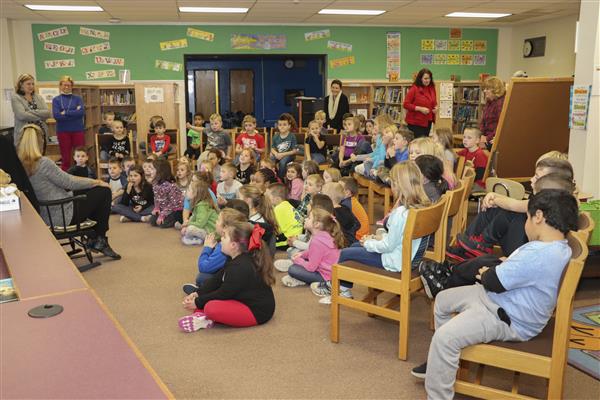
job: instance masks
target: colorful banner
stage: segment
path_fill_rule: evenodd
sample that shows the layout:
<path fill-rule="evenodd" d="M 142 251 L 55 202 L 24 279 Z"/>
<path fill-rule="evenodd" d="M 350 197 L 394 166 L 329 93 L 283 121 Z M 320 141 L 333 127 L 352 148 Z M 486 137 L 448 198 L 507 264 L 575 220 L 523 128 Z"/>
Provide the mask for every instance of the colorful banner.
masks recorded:
<path fill-rule="evenodd" d="M 213 42 L 215 37 L 214 33 L 201 30 L 192 28 L 187 28 L 187 36 L 206 41 Z"/>
<path fill-rule="evenodd" d="M 461 40 L 461 51 L 473 51 L 473 40 Z"/>
<path fill-rule="evenodd" d="M 474 57 L 473 61 L 473 65 L 486 65 L 486 55 L 480 54 L 475 54 Z"/>
<path fill-rule="evenodd" d="M 487 51 L 487 41 L 485 40 L 474 40 L 474 47 L 473 45 L 474 51 L 478 51 L 483 52 Z"/>
<path fill-rule="evenodd" d="M 116 77 L 116 73 L 114 69 L 113 69 L 108 70 L 90 71 L 85 72 L 85 75 L 87 80 L 91 80 L 107 78 L 112 78 Z"/>
<path fill-rule="evenodd" d="M 188 42 L 186 38 L 182 38 L 184 39 L 179 39 L 168 41 L 161 42 L 159 43 L 161 51 L 165 51 L 170 50 L 184 48 L 188 47 Z"/>
<path fill-rule="evenodd" d="M 110 40 L 110 32 L 98 30 L 90 28 L 85 27 L 81 26 L 83 27 L 80 27 L 80 35 L 90 37 L 106 40 Z"/>
<path fill-rule="evenodd" d="M 450 65 L 460 65 L 460 55 L 458 54 L 448 54 L 447 57 L 447 64 Z"/>
<path fill-rule="evenodd" d="M 329 63 L 330 68 L 333 69 L 349 65 L 354 65 L 355 63 L 355 57 L 353 56 L 350 56 L 346 57 L 335 59 L 330 60 Z"/>
<path fill-rule="evenodd" d="M 433 63 L 433 55 L 431 54 L 421 54 L 420 58 L 422 66 L 423 65 L 429 65 Z"/>
<path fill-rule="evenodd" d="M 110 50 L 110 42 L 103 42 L 97 44 L 81 47 L 81 51 L 82 55 L 85 55 L 92 54 L 105 51 Z"/>
<path fill-rule="evenodd" d="M 155 68 L 172 71 L 178 72 L 182 71 L 182 65 L 183 64 L 170 61 L 160 60 L 155 60 Z"/>
<path fill-rule="evenodd" d="M 421 50 L 426 51 L 433 51 L 435 48 L 434 39 L 422 39 L 421 42 Z"/>
<path fill-rule="evenodd" d="M 37 36 L 39 41 L 44 41 L 51 38 L 55 38 L 65 36 L 69 34 L 68 28 L 66 27 L 61 27 L 52 30 L 39 33 Z"/>
<path fill-rule="evenodd" d="M 401 34 L 398 32 L 388 32 L 386 39 L 386 48 L 387 52 L 386 57 L 386 76 L 390 82 L 394 82 L 398 81 L 400 77 L 400 56 Z"/>
<path fill-rule="evenodd" d="M 102 64 L 109 65 L 124 66 L 125 62 L 124 58 L 113 57 L 101 56 L 95 56 L 94 59 L 95 64 Z"/>
<path fill-rule="evenodd" d="M 582 130 L 586 130 L 589 110 L 589 105 L 591 94 L 591 86 L 587 85 L 573 85 L 570 90 L 570 113 L 569 126 L 571 129 Z"/>
<path fill-rule="evenodd" d="M 327 48 L 331 49 L 336 50 L 351 52 L 352 50 L 352 44 L 345 43 L 329 40 L 327 43 Z"/>
<path fill-rule="evenodd" d="M 462 37 L 462 29 L 460 28 L 450 28 L 449 33 L 450 40 L 451 39 L 461 39 Z"/>
<path fill-rule="evenodd" d="M 310 32 L 306 32 L 304 35 L 305 37 L 305 41 L 312 41 L 320 39 L 329 38 L 330 36 L 330 31 L 329 29 L 325 29 L 323 30 L 314 31 Z"/>
<path fill-rule="evenodd" d="M 473 65 L 473 55 L 471 54 L 461 54 L 461 65 Z"/>
<path fill-rule="evenodd" d="M 46 50 L 52 52 L 67 54 L 75 54 L 75 47 L 73 46 L 64 45 L 47 42 L 45 42 L 44 45 L 44 50 Z"/>
<path fill-rule="evenodd" d="M 44 65 L 45 69 L 66 68 L 70 68 L 75 67 L 75 60 L 73 59 L 64 59 L 60 60 L 50 60 L 44 61 Z"/>
<path fill-rule="evenodd" d="M 255 34 L 235 33 L 231 35 L 231 45 L 232 49 L 262 49 L 266 50 L 277 49 L 285 49 L 287 45 L 287 39 L 286 35 L 263 35 Z"/>
<path fill-rule="evenodd" d="M 434 54 L 433 57 L 433 64 L 438 65 L 444 65 L 448 63 L 448 55 L 446 54 Z"/>
<path fill-rule="evenodd" d="M 435 50 L 438 51 L 443 51 L 447 50 L 448 46 L 448 41 L 446 40 L 435 39 Z"/>
<path fill-rule="evenodd" d="M 448 40 L 448 46 L 447 50 L 452 51 L 460 51 L 460 40 L 456 39 L 452 39 Z"/>

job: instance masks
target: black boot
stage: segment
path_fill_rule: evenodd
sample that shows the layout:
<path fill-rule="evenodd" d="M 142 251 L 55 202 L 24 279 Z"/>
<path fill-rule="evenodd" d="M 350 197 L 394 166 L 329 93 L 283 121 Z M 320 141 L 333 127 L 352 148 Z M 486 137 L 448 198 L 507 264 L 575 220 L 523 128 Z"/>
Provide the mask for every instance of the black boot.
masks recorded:
<path fill-rule="evenodd" d="M 106 256 L 111 258 L 117 260 L 121 259 L 121 256 L 114 251 L 109 245 L 106 237 L 98 237 L 92 249 L 97 252 L 99 252 Z"/>

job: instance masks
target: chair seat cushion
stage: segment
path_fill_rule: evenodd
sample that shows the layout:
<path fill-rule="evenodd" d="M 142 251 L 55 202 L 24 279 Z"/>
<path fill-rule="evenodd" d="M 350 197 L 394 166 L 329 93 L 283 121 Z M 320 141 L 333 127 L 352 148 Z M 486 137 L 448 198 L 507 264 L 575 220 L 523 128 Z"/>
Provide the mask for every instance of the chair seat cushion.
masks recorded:
<path fill-rule="evenodd" d="M 493 342 L 489 344 L 517 351 L 534 354 L 546 357 L 551 357 L 552 353 L 553 337 L 554 333 L 555 321 L 552 317 L 546 326 L 538 336 L 526 342 Z"/>
<path fill-rule="evenodd" d="M 70 232 L 74 232 L 78 230 L 78 228 L 76 224 L 72 224 L 74 225 L 69 225 L 66 227 L 56 225 L 54 228 L 55 231 L 59 233 Z M 90 220 L 89 219 L 84 221 L 79 224 L 79 229 L 82 230 L 91 228 L 95 226 L 96 225 L 96 221 Z"/>

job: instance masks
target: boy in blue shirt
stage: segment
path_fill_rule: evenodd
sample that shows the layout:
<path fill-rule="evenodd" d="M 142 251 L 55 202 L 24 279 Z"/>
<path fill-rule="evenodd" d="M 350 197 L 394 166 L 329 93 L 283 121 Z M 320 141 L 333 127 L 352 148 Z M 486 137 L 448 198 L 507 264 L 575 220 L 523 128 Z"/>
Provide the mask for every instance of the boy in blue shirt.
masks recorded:
<path fill-rule="evenodd" d="M 282 114 L 277 123 L 278 132 L 272 137 L 271 159 L 278 163 L 278 175 L 281 180 L 285 177 L 287 164 L 294 161 L 295 157 L 298 152 L 298 146 L 296 136 L 291 131 L 292 126 L 290 121 L 286 118 L 286 114 Z"/>
<path fill-rule="evenodd" d="M 461 349 L 476 344 L 497 341 L 527 341 L 538 335 L 546 325 L 556 305 L 561 275 L 571 256 L 571 250 L 565 237 L 569 231 L 577 229 L 578 217 L 578 207 L 576 199 L 567 191 L 555 189 L 545 189 L 529 198 L 525 230 L 529 241 L 514 252 L 503 262 L 494 268 L 480 267 L 477 277 L 480 283 L 444 290 L 437 295 L 435 305 L 435 331 L 429 351 L 427 363 L 413 369 L 411 374 L 424 379 L 428 399 L 453 399 L 454 387 Z"/>

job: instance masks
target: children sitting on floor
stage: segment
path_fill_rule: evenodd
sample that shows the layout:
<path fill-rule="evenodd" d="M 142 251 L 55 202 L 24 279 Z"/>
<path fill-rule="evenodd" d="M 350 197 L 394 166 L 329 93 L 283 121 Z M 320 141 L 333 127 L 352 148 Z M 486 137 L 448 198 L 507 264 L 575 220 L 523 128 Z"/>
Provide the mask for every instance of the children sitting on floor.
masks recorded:
<path fill-rule="evenodd" d="M 122 160 L 122 167 L 126 175 L 129 176 L 129 174 L 132 168 L 137 164 L 135 159 L 131 156 L 125 156 Z"/>
<path fill-rule="evenodd" d="M 257 225 L 252 226 L 249 222 L 232 221 L 223 227 L 223 235 L 221 241 L 221 249 L 228 258 L 223 269 L 219 271 L 194 292 L 183 299 L 183 307 L 194 314 L 179 319 L 179 327 L 186 332 L 191 332 L 199 329 L 212 327 L 215 322 L 234 327 L 248 327 L 266 323 L 272 316 L 275 310 L 275 300 L 271 286 L 275 283 L 273 272 L 273 262 L 266 244 L 262 239 L 264 229 Z"/>
<path fill-rule="evenodd" d="M 280 183 L 275 183 L 268 186 L 266 192 L 267 199 L 273 208 L 278 227 L 278 233 L 276 245 L 278 249 L 286 249 L 288 246 L 288 238 L 297 236 L 302 233 L 302 225 L 296 217 L 295 211 L 292 205 L 287 200 L 287 189 L 285 185 Z"/>
<path fill-rule="evenodd" d="M 201 152 L 201 135 L 202 133 L 197 130 L 192 129 L 187 122 L 186 126 L 188 130 L 187 135 L 188 141 L 188 145 L 185 152 L 184 151 L 184 156 L 191 160 L 198 160 Z M 199 113 L 195 113 L 193 117 L 193 126 L 197 128 L 202 128 L 204 125 L 204 118 L 203 114 Z"/>
<path fill-rule="evenodd" d="M 571 256 L 571 250 L 566 239 L 567 232 L 577 229 L 578 207 L 576 199 L 568 192 L 547 188 L 529 198 L 525 228 L 529 243 L 522 246 L 496 268 L 481 267 L 477 275 L 480 284 L 458 287 L 442 291 L 436 297 L 434 314 L 436 330 L 431 342 L 426 363 L 413 369 L 412 374 L 417 377 L 424 378 L 428 399 L 452 399 L 461 350 L 468 346 L 495 341 L 527 341 L 538 335 L 547 324 L 555 308 L 562 274 Z"/>
<path fill-rule="evenodd" d="M 327 169 L 323 171 L 323 177 L 324 183 L 337 182 L 339 182 L 341 178 L 341 174 L 339 169 L 335 168 L 327 168 Z"/>
<path fill-rule="evenodd" d="M 142 221 L 147 222 L 148 218 L 143 219 L 151 214 L 154 204 L 154 198 L 151 184 L 146 181 L 142 167 L 138 166 L 134 166 L 131 170 L 128 179 L 128 183 L 119 203 L 112 206 L 111 211 L 117 214 L 121 215 L 120 222 L 126 222 L 131 221 L 138 222 Z"/>
<path fill-rule="evenodd" d="M 302 177 L 303 181 L 306 181 L 306 179 L 309 175 L 316 174 L 320 174 L 321 172 L 319 166 L 315 161 L 311 160 L 304 160 L 302 163 Z"/>
<path fill-rule="evenodd" d="M 217 198 L 219 206 L 223 206 L 229 200 L 237 198 L 239 189 L 243 186 L 239 181 L 235 180 L 237 169 L 233 163 L 228 163 L 223 165 L 221 169 L 221 177 L 222 181 L 217 185 Z"/>
<path fill-rule="evenodd" d="M 153 162 L 155 158 L 148 156 L 144 161 L 142 165 L 142 168 L 144 172 L 144 179 L 150 184 L 152 184 L 151 172 L 153 169 Z"/>
<path fill-rule="evenodd" d="M 252 176 L 251 183 L 258 186 L 261 190 L 264 193 L 269 185 L 273 183 L 279 183 L 276 175 L 271 169 L 267 168 L 261 168 Z"/>
<path fill-rule="evenodd" d="M 343 188 L 344 198 L 341 203 L 344 206 L 348 207 L 359 223 L 359 228 L 356 232 L 355 236 L 357 240 L 361 240 L 363 236 L 370 234 L 370 223 L 366 211 L 358 199 L 358 185 L 356 181 L 353 177 L 344 177 L 339 180 Z"/>
<path fill-rule="evenodd" d="M 255 168 L 256 160 L 254 150 L 247 148 L 240 151 L 236 175 L 235 179 L 244 185 L 250 183 L 252 175 L 255 173 Z"/>
<path fill-rule="evenodd" d="M 123 171 L 121 165 L 121 163 L 119 159 L 114 158 L 109 161 L 108 172 L 108 176 L 107 181 L 110 187 L 112 194 L 112 205 L 119 203 L 121 197 L 127 184 L 127 177 Z"/>
<path fill-rule="evenodd" d="M 463 136 L 463 144 L 465 148 L 458 152 L 458 156 L 464 156 L 466 161 L 473 161 L 476 176 L 475 177 L 474 188 L 478 190 L 485 190 L 485 182 L 483 179 L 488 161 L 488 157 L 479 145 L 480 140 L 482 133 L 478 128 L 465 128 Z"/>
<path fill-rule="evenodd" d="M 189 162 L 183 162 L 179 161 L 177 165 L 176 170 L 176 183 L 184 195 L 187 189 L 191 182 L 192 174 L 192 170 L 191 166 Z"/>
<path fill-rule="evenodd" d="M 323 185 L 322 193 L 329 196 L 332 201 L 334 208 L 334 214 L 341 227 L 343 233 L 348 247 L 357 241 L 356 234 L 361 225 L 358 220 L 354 215 L 349 207 L 341 204 L 345 197 L 344 188 L 341 183 L 332 183 Z"/>
<path fill-rule="evenodd" d="M 283 180 L 285 176 L 287 163 L 294 161 L 295 157 L 298 152 L 296 136 L 291 131 L 291 125 L 290 120 L 281 115 L 277 123 L 277 133 L 272 138 L 271 159 L 277 163 L 278 176 Z"/>
<path fill-rule="evenodd" d="M 312 198 L 315 194 L 320 193 L 324 184 L 323 178 L 317 173 L 306 176 L 308 177 L 305 180 L 303 197 L 299 204 L 295 210 L 296 217 L 299 221 L 303 221 L 307 214 L 307 208 Z"/>
<path fill-rule="evenodd" d="M 218 149 L 214 148 L 207 151 L 206 156 L 204 160 L 197 163 L 197 167 L 200 172 L 203 166 L 209 167 L 207 168 L 213 175 L 214 180 L 217 182 L 221 182 L 221 168 L 223 163 L 225 159 L 222 152 Z"/>
<path fill-rule="evenodd" d="M 215 231 L 215 225 L 218 215 L 217 207 L 212 200 L 209 187 L 206 183 L 196 179 L 190 187 L 193 194 L 191 201 L 193 211 L 188 221 L 184 221 L 181 231 L 181 240 L 184 245 L 202 245 L 207 235 Z"/>
<path fill-rule="evenodd" d="M 265 139 L 256 129 L 256 118 L 251 115 L 246 115 L 243 120 L 242 123 L 244 130 L 238 134 L 235 141 L 236 154 L 238 158 L 244 149 L 248 149 L 253 152 L 254 159 L 261 158 L 265 151 Z"/>
<path fill-rule="evenodd" d="M 84 146 L 75 148 L 73 157 L 75 162 L 75 164 L 71 166 L 67 172 L 72 175 L 82 177 L 93 179 L 97 179 L 96 173 L 88 165 L 88 161 L 89 159 L 86 148 Z"/>
<path fill-rule="evenodd" d="M 292 162 L 287 165 L 287 168 L 285 180 L 288 190 L 288 200 L 293 200 L 299 202 L 302 196 L 304 188 L 304 182 L 302 178 L 302 166 L 298 163 Z"/>
<path fill-rule="evenodd" d="M 183 195 L 175 183 L 172 174 L 169 162 L 165 159 L 158 159 L 153 161 L 153 168 L 151 177 L 152 181 L 154 198 L 154 208 L 150 217 L 150 222 L 152 226 L 157 226 L 161 228 L 170 228 L 174 226 L 176 222 L 182 222 Z"/>

